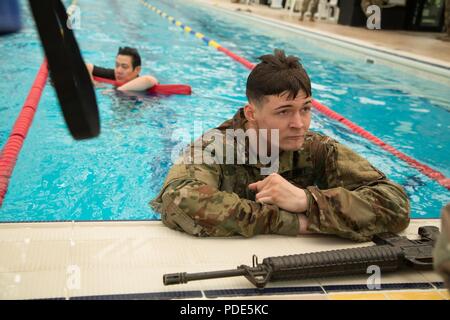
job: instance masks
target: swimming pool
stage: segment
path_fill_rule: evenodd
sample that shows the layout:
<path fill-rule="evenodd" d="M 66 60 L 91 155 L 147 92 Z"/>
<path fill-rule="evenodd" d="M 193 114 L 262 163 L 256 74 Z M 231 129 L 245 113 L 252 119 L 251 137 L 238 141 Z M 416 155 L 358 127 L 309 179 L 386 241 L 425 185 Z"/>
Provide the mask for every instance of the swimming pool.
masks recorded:
<path fill-rule="evenodd" d="M 143 98 L 121 95 L 106 87 L 96 89 L 103 133 L 97 139 L 78 142 L 72 140 L 66 128 L 52 88 L 48 85 L 42 97 L 35 118 L 16 165 L 3 206 L 0 210 L 0 221 L 71 220 L 131 220 L 160 218 L 146 204 L 156 195 L 171 164 L 172 147 L 178 142 L 171 139 L 175 129 L 186 128 L 194 136 L 194 121 L 201 121 L 205 130 L 216 126 L 233 115 L 245 102 L 245 83 L 249 70 L 160 17 L 137 1 L 124 2 L 116 1 L 78 1 L 81 11 L 81 29 L 75 32 L 85 60 L 103 66 L 113 65 L 117 47 L 125 45 L 137 47 L 143 58 L 143 73 L 154 73 L 162 83 L 187 83 L 193 87 L 193 96 L 149 97 Z M 282 47 L 287 53 L 300 56 L 312 79 L 315 98 L 403 152 L 450 177 L 449 141 L 450 117 L 450 87 L 423 78 L 411 77 L 411 73 L 378 64 L 368 64 L 354 56 L 330 51 L 328 45 L 266 26 L 258 26 L 214 10 L 180 2 L 152 0 L 152 4 L 255 64 L 258 56 Z M 315 112 L 311 129 L 333 137 L 365 156 L 393 180 L 403 185 L 411 199 L 413 217 L 438 218 L 440 208 L 450 200 L 450 192 L 437 183 L 366 140 L 350 132 L 346 127 Z M 5 143 L 43 57 L 26 2 L 22 4 L 25 26 L 21 33 L 0 38 L 0 48 L 3 54 L 0 72 L 5 79 L 0 84 L 0 146 Z"/>

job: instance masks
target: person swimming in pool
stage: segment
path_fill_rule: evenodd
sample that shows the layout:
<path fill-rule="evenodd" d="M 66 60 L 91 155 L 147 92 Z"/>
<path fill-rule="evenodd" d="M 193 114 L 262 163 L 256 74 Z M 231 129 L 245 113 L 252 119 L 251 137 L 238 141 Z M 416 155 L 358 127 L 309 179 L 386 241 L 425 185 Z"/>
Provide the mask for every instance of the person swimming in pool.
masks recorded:
<path fill-rule="evenodd" d="M 140 76 L 139 74 L 141 70 L 141 58 L 137 50 L 138 49 L 127 47 L 120 47 L 116 57 L 115 67 L 114 69 L 98 67 L 90 63 L 86 63 L 86 67 L 93 82 L 95 85 L 94 76 L 117 81 L 122 84 L 116 89 L 127 91 L 145 91 L 157 84 L 158 84 L 158 80 L 154 76 L 148 75 Z"/>

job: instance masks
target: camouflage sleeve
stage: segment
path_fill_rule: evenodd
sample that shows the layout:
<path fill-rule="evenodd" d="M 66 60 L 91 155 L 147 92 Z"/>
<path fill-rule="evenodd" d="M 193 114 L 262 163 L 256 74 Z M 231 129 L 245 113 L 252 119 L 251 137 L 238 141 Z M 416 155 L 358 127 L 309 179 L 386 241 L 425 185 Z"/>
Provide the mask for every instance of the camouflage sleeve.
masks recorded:
<path fill-rule="evenodd" d="M 309 223 L 308 230 L 317 233 L 333 234 L 356 241 L 370 241 L 374 234 L 387 231 L 396 233 L 405 229 L 409 223 L 409 201 L 402 187 L 388 180 L 384 174 L 372 166 L 367 160 L 348 148 L 336 142 L 327 143 L 321 158 L 317 160 L 322 166 L 322 181 L 321 185 L 326 187 L 321 189 L 313 185 L 307 188 L 307 193 L 309 204 L 307 212 Z"/>
<path fill-rule="evenodd" d="M 435 246 L 433 252 L 433 259 L 434 269 L 441 275 L 448 290 L 450 291 L 450 202 L 442 210 L 442 216 L 441 233 Z"/>
<path fill-rule="evenodd" d="M 221 165 L 192 164 L 186 165 L 180 164 L 172 167 L 161 192 L 151 204 L 155 210 L 161 213 L 161 218 L 164 224 L 173 229 L 186 232 L 196 236 L 212 236 L 221 237 L 237 235 L 248 237 L 258 234 L 265 234 L 270 233 L 286 235 L 297 235 L 299 226 L 297 215 L 280 209 L 278 207 L 241 198 L 236 194 L 219 190 L 221 179 Z"/>

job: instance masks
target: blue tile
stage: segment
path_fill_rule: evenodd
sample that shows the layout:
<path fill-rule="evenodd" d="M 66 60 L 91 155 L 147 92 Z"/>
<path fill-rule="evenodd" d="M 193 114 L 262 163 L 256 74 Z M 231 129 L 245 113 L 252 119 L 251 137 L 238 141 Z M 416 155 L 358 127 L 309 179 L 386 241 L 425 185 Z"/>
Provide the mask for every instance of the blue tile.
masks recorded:
<path fill-rule="evenodd" d="M 415 289 L 433 289 L 433 286 L 429 283 L 389 283 L 387 284 L 381 284 L 381 288 L 378 290 L 394 290 Z M 351 291 L 377 291 L 368 288 L 366 284 L 357 284 L 353 285 L 326 285 L 322 288 L 327 292 L 334 292 L 338 291 L 342 292 Z"/>
<path fill-rule="evenodd" d="M 258 288 L 238 289 L 205 290 L 204 293 L 207 298 L 229 297 L 236 296 L 255 296 L 274 295 L 297 294 L 324 294 L 325 292 L 318 286 L 307 286 L 303 287 L 279 287 L 259 289 Z"/>
<path fill-rule="evenodd" d="M 173 292 L 159 292 L 149 293 L 127 294 L 106 295 L 90 296 L 71 297 L 70 300 L 158 300 L 179 299 L 183 299 L 202 298 L 202 294 L 201 291 L 177 291 Z"/>

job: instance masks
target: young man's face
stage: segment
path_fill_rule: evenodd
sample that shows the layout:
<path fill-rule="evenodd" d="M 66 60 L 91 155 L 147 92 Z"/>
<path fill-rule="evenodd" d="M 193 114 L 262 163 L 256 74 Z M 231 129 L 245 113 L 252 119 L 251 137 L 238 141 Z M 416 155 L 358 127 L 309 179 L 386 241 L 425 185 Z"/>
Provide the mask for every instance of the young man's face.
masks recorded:
<path fill-rule="evenodd" d="M 116 59 L 115 68 L 114 70 L 116 79 L 119 82 L 126 82 L 130 81 L 134 79 L 138 76 L 141 69 L 140 65 L 133 69 L 132 61 L 132 57 L 127 55 L 117 55 Z"/>
<path fill-rule="evenodd" d="M 246 119 L 257 129 L 279 129 L 279 149 L 282 151 L 294 151 L 300 149 L 304 142 L 306 132 L 309 130 L 311 119 L 312 98 L 306 96 L 306 92 L 299 91 L 295 99 L 288 99 L 288 93 L 286 92 L 278 96 L 277 95 L 265 96 L 263 100 L 257 106 L 250 103 L 245 108 Z"/>

